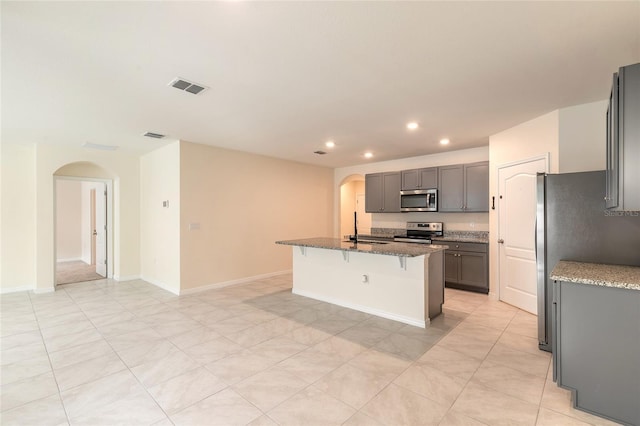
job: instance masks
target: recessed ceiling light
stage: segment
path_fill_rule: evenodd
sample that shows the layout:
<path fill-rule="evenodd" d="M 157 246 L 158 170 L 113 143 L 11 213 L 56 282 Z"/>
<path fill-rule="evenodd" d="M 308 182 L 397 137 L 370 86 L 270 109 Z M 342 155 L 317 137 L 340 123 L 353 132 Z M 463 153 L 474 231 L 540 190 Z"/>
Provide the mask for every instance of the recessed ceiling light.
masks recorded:
<path fill-rule="evenodd" d="M 415 130 L 419 127 L 417 122 L 411 122 L 407 124 L 407 129 L 411 130 Z"/>
<path fill-rule="evenodd" d="M 440 144 L 445 145 L 449 144 L 450 141 L 448 141 L 450 140 L 445 138 L 440 140 Z"/>
<path fill-rule="evenodd" d="M 364 155 L 365 158 L 372 158 L 373 156 L 374 155 L 370 152 L 365 152 Z"/>
<path fill-rule="evenodd" d="M 335 143 L 332 141 L 327 141 L 325 144 L 326 147 L 331 148 L 335 147 Z"/>

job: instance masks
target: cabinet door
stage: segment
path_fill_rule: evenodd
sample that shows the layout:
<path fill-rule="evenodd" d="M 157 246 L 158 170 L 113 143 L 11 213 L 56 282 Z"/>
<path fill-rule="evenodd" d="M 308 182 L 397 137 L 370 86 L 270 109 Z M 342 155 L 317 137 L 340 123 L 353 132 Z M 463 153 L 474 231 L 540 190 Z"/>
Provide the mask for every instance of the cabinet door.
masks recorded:
<path fill-rule="evenodd" d="M 400 194 L 401 182 L 401 176 L 400 172 L 392 172 L 390 173 L 383 173 L 383 202 L 382 211 L 387 213 L 396 212 L 401 212 Z"/>
<path fill-rule="evenodd" d="M 458 283 L 458 269 L 459 271 L 458 262 L 459 262 L 458 257 L 458 253 L 450 250 L 445 250 L 445 281 L 452 283 Z"/>
<path fill-rule="evenodd" d="M 439 167 L 439 193 L 438 210 L 441 212 L 459 212 L 463 211 L 463 198 L 464 194 L 463 189 L 464 184 L 463 175 L 463 165 Z"/>
<path fill-rule="evenodd" d="M 421 189 L 429 189 L 438 188 L 438 168 L 428 168 L 419 170 L 420 180 L 419 179 Z"/>
<path fill-rule="evenodd" d="M 619 157 L 618 150 L 619 146 L 618 129 L 618 73 L 613 75 L 613 80 L 606 120 L 607 128 L 607 137 L 606 142 L 607 154 L 606 163 L 606 184 L 605 207 L 610 208 L 618 207 L 618 193 L 619 171 Z"/>
<path fill-rule="evenodd" d="M 374 213 L 381 212 L 383 207 L 383 178 L 382 173 L 377 173 L 373 174 L 369 174 L 365 175 L 365 211 L 369 213 Z"/>
<path fill-rule="evenodd" d="M 459 277 L 459 283 L 466 285 L 483 288 L 488 288 L 488 272 L 487 257 L 486 253 L 459 252 L 460 268 Z"/>
<path fill-rule="evenodd" d="M 420 179 L 419 170 L 406 170 L 401 172 L 401 177 L 402 181 L 401 190 L 414 190 L 419 189 L 420 186 L 419 177 Z"/>
<path fill-rule="evenodd" d="M 464 164 L 464 180 L 465 196 L 464 211 L 473 212 L 489 212 L 489 162 L 479 162 L 481 163 Z"/>

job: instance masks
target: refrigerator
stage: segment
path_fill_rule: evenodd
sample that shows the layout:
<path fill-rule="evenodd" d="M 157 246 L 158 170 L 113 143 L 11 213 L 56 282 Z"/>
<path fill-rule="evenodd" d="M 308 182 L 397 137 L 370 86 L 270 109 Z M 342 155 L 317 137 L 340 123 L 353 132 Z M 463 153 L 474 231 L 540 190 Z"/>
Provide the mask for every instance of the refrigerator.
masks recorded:
<path fill-rule="evenodd" d="M 536 247 L 538 322 L 539 349 L 551 352 L 552 312 L 553 281 L 548 277 L 559 260 L 640 266 L 640 211 L 611 211 L 605 209 L 605 171 L 588 172 L 557 174 L 537 174 Z"/>

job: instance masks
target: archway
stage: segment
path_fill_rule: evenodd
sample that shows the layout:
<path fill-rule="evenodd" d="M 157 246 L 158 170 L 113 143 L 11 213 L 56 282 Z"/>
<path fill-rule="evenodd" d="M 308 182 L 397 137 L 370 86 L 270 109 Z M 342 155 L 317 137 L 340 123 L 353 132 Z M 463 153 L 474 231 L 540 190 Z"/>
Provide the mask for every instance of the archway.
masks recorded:
<path fill-rule="evenodd" d="M 364 176 L 358 174 L 350 175 L 343 179 L 340 185 L 340 236 L 350 235 L 354 233 L 354 212 L 357 213 L 358 234 L 371 234 L 371 214 L 365 212 L 365 180 Z"/>
<path fill-rule="evenodd" d="M 113 277 L 113 194 L 113 173 L 93 163 L 87 162 L 75 162 L 64 165 L 54 172 L 54 241 L 55 285 L 73 283 Z"/>

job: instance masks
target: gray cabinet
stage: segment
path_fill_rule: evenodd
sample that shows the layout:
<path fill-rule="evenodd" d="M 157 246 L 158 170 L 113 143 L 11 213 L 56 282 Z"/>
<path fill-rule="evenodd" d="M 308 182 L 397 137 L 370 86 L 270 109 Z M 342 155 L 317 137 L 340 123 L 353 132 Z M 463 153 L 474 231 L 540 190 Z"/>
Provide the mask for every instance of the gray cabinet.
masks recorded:
<path fill-rule="evenodd" d="M 622 424 L 640 425 L 640 341 L 640 291 L 576 283 L 554 281 L 553 314 L 554 327 L 553 342 L 553 370 L 558 386 L 573 391 L 572 399 L 576 408 L 611 419 Z"/>
<path fill-rule="evenodd" d="M 401 188 L 403 190 L 410 190 L 429 189 L 438 188 L 438 168 L 432 167 L 434 168 L 427 168 L 401 171 L 401 177 L 402 181 Z"/>
<path fill-rule="evenodd" d="M 439 167 L 439 212 L 489 212 L 489 162 L 479 162 L 475 163 Z"/>
<path fill-rule="evenodd" d="M 485 293 L 489 293 L 488 274 L 488 245 L 481 243 L 463 243 L 451 241 L 438 241 L 437 243 L 449 246 L 449 249 L 445 251 L 445 282 L 447 287 L 468 290 Z"/>
<path fill-rule="evenodd" d="M 377 213 L 384 212 L 389 213 L 396 212 L 400 212 L 400 194 L 401 176 L 400 172 L 390 172 L 388 173 L 377 173 L 365 175 L 365 211 L 369 213 Z"/>
<path fill-rule="evenodd" d="M 607 113 L 607 163 L 605 204 L 607 208 L 625 210 L 640 210 L 640 63 L 620 68 L 618 73 L 614 73 L 611 93 Z"/>

